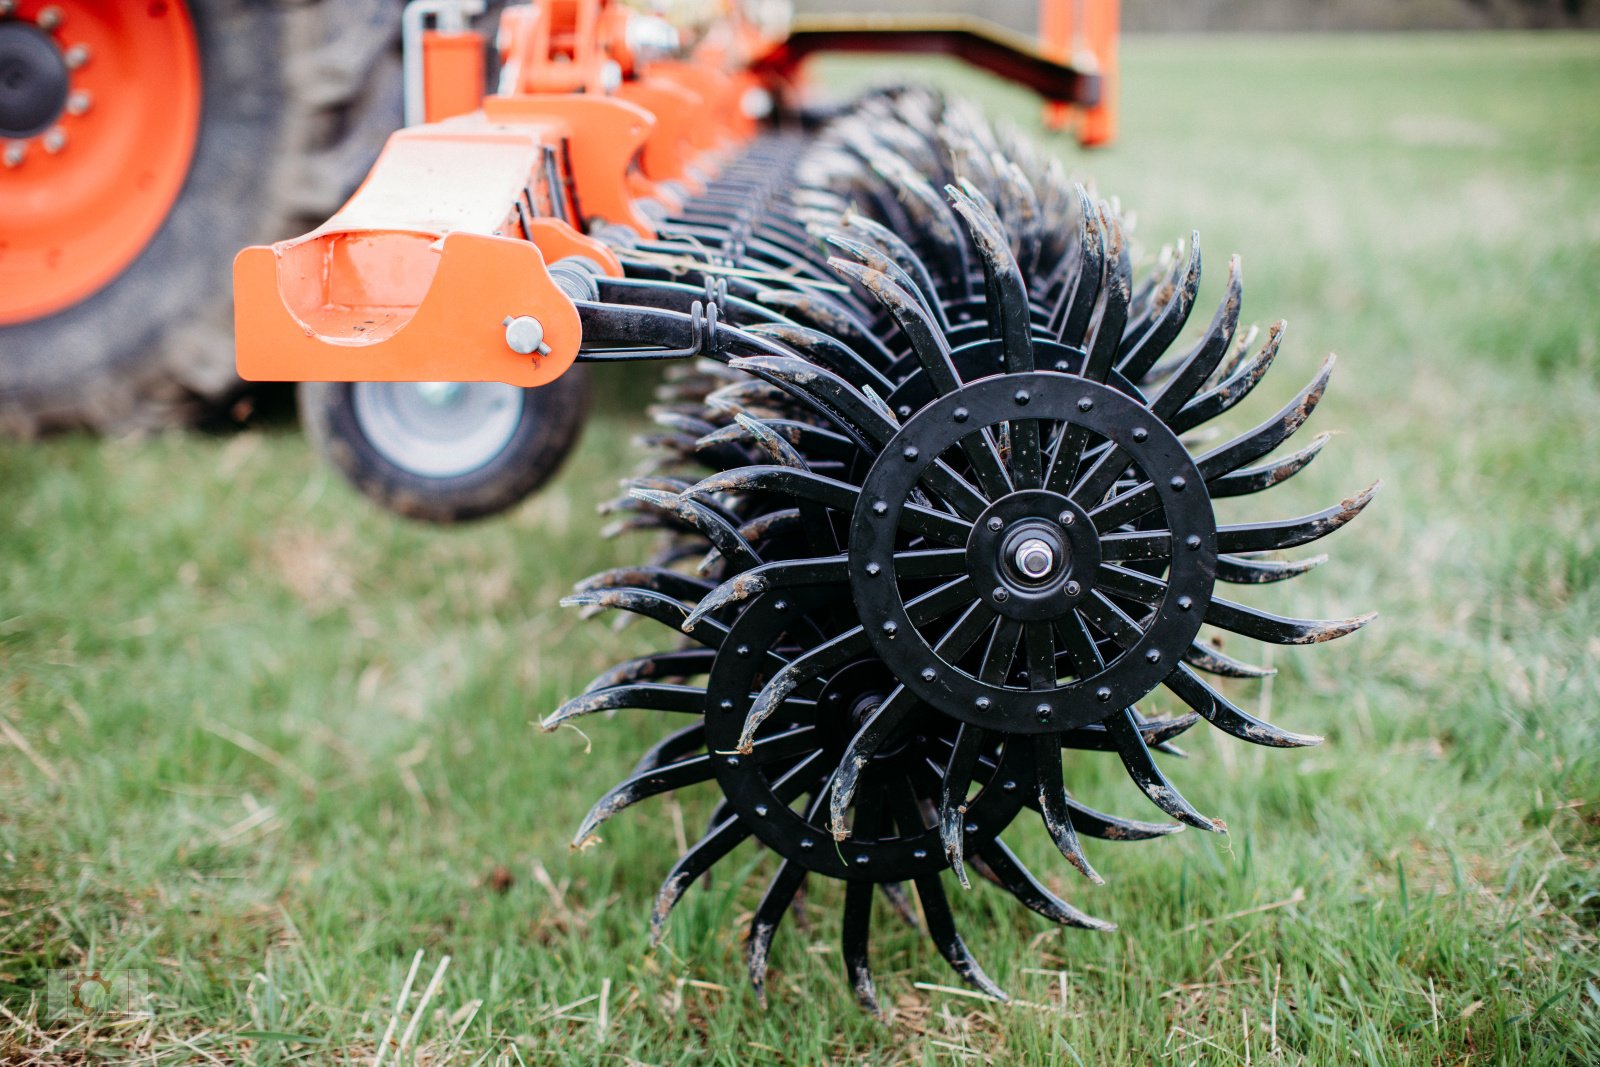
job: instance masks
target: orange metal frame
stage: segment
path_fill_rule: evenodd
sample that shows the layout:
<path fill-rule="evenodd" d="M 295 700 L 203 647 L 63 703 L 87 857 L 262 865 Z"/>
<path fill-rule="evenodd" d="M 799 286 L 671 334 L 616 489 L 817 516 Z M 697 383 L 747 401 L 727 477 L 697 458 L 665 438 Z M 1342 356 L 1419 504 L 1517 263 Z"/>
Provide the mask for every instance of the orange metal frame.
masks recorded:
<path fill-rule="evenodd" d="M 484 98 L 481 41 L 475 34 L 430 32 L 423 39 L 426 123 L 394 133 L 362 187 L 340 211 L 308 236 L 242 250 L 234 265 L 237 367 L 246 380 L 375 381 L 497 381 L 528 388 L 552 382 L 575 362 L 582 339 L 577 307 L 552 279 L 547 265 L 570 256 L 583 256 L 614 277 L 623 273 L 615 254 L 582 229 L 599 222 L 625 227 L 647 240 L 656 234 L 644 201 L 676 207 L 669 183 L 691 190 L 757 128 L 742 106 L 749 89 L 762 88 L 762 60 L 782 53 L 783 41 L 767 39 L 734 10 L 685 59 L 668 61 L 632 55 L 628 21 L 641 17 L 613 0 L 547 0 L 504 9 L 500 24 L 501 91 Z M 503 323 L 527 315 L 543 326 L 543 349 L 519 355 L 507 343 Z"/>
<path fill-rule="evenodd" d="M 1119 83 L 1118 45 L 1120 26 L 1120 0 L 1043 0 L 1040 9 L 1040 35 L 1046 55 L 1100 75 L 1101 87 L 1098 103 L 1082 108 L 1053 103 L 1046 105 L 1046 122 L 1053 128 L 1060 129 L 1075 125 L 1081 142 L 1087 146 L 1100 146 L 1114 140 L 1117 130 Z"/>

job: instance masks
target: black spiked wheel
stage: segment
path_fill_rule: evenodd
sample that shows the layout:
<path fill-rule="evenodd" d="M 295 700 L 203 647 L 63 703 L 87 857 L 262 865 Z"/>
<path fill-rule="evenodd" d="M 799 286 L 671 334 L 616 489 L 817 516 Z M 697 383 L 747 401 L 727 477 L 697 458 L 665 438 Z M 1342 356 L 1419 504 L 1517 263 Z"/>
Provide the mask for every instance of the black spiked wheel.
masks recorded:
<path fill-rule="evenodd" d="M 605 819 L 648 796 L 715 779 L 724 796 L 707 832 L 670 871 L 652 916 L 657 930 L 689 885 L 752 837 L 777 854 L 779 867 L 752 920 L 747 949 L 752 981 L 762 989 L 772 936 L 808 874 L 846 882 L 843 931 L 847 978 L 865 1005 L 876 1008 L 867 952 L 873 886 L 904 910 L 909 882 L 939 952 L 980 991 L 1002 997 L 957 935 L 941 876 L 948 868 L 965 888 L 970 868 L 1061 925 L 1105 927 L 1049 893 L 999 840 L 1023 807 L 1034 809 L 1063 857 L 1096 882 L 1079 838 L 1141 840 L 1182 828 L 1109 816 L 1074 801 L 1061 774 L 1063 749 L 1114 752 L 1147 798 L 1181 824 L 1224 830 L 1177 794 L 1154 759 L 1200 719 L 1249 742 L 1282 747 L 1316 743 L 1249 716 L 1201 674 L 1247 679 L 1271 672 L 1229 658 L 1200 637 L 1206 627 L 1282 644 L 1321 642 L 1356 630 L 1370 617 L 1324 622 L 1280 617 L 1216 596 L 1215 585 L 1291 579 L 1322 560 L 1284 561 L 1270 554 L 1324 537 L 1360 512 L 1377 486 L 1326 511 L 1282 522 L 1219 523 L 1215 501 L 1269 489 L 1304 468 L 1327 440 L 1272 459 L 1321 399 L 1332 361 L 1279 413 L 1243 435 L 1196 454 L 1190 434 L 1245 399 L 1274 361 L 1283 330 L 1236 338 L 1242 284 L 1236 258 L 1216 317 L 1192 346 L 1169 355 L 1191 312 L 1201 273 L 1198 242 L 1139 285 L 1120 217 L 1011 135 L 924 90 L 868 95 L 812 141 L 776 135 L 758 142 L 653 242 L 618 248 L 631 280 L 601 283 L 601 301 L 620 315 L 613 349 L 632 359 L 641 331 L 672 352 L 688 345 L 707 357 L 663 386 L 653 467 L 614 505 L 612 531 L 657 530 L 663 543 L 650 565 L 596 575 L 568 602 L 643 614 L 684 632 L 691 643 L 613 668 L 544 723 L 617 707 L 690 714 L 695 721 L 663 738 L 595 807 L 577 835 L 585 842 Z M 1177 719 L 1148 718 L 1139 705 L 1160 688 L 1191 710 Z M 599 316 L 585 327 L 605 345 Z"/>

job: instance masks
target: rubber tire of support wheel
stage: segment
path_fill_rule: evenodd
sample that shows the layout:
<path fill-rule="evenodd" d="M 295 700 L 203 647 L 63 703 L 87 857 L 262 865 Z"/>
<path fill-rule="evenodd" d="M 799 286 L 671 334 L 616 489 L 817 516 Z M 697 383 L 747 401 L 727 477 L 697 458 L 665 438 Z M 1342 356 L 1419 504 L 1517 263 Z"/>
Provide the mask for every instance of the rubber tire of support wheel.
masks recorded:
<path fill-rule="evenodd" d="M 493 516 L 519 504 L 552 477 L 579 438 L 587 410 L 590 392 L 587 368 L 575 366 L 551 384 L 523 391 L 520 417 L 504 446 L 478 468 L 449 477 L 430 476 L 399 465 L 376 446 L 363 427 L 356 408 L 356 386 L 351 383 L 303 383 L 298 390 L 300 420 L 314 448 L 367 497 L 388 510 L 410 518 L 445 524 Z"/>

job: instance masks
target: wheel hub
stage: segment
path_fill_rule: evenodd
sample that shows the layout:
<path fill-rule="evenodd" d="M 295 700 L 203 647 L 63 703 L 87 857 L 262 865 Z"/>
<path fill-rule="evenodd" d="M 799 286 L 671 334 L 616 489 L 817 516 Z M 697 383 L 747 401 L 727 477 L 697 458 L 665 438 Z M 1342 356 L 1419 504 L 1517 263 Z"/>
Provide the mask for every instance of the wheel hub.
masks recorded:
<path fill-rule="evenodd" d="M 867 659 L 841 668 L 824 684 L 816 702 L 797 701 L 769 719 L 766 734 L 810 726 L 817 755 L 794 765 L 763 765 L 758 757 L 738 754 L 741 729 L 753 695 L 759 689 L 760 659 L 752 650 L 790 647 L 790 633 L 808 634 L 807 616 L 828 610 L 828 598 L 821 593 L 780 596 L 764 594 L 754 600 L 733 625 L 712 667 L 707 688 L 705 724 L 707 751 L 716 754 L 715 772 L 728 800 L 766 845 L 811 871 L 849 880 L 898 881 L 941 870 L 947 863 L 938 830 L 851 836 L 848 846 L 837 848 L 823 818 L 813 821 L 786 799 L 784 783 L 815 796 L 825 794 L 839 754 L 860 725 L 856 717 L 881 700 L 894 681 L 882 663 Z M 928 762 L 948 759 L 953 723 L 915 714 L 907 730 L 896 733 L 872 761 L 858 796 L 878 797 L 884 788 L 925 791 Z M 1026 758 L 1007 745 L 965 813 L 965 831 L 976 840 L 990 840 L 1009 824 L 1021 806 Z"/>
<path fill-rule="evenodd" d="M 942 397 L 906 421 L 866 476 L 849 537 L 852 593 L 867 635 L 899 681 L 926 702 L 965 722 L 1002 732 L 1043 733 L 1084 726 L 1134 704 L 1170 673 L 1198 632 L 1215 575 L 1215 521 L 1203 481 L 1182 442 L 1141 404 L 1113 388 L 1052 372 L 982 378 Z M 1034 477 L 1005 484 L 972 520 L 963 550 L 971 608 L 915 619 L 907 607 L 930 594 L 928 580 L 898 574 L 896 557 L 937 547 L 923 536 L 908 536 L 901 519 L 908 507 L 921 507 L 936 464 L 961 473 L 963 441 L 982 433 L 1020 448 L 1027 424 L 1047 454 L 1069 438 L 1088 444 L 1086 468 L 1105 456 L 1111 478 L 1045 477 L 1043 459 Z M 1149 505 L 1138 529 L 1095 513 L 1107 489 L 1084 488 L 1097 480 L 1129 487 L 1145 482 Z M 1151 566 L 1161 575 L 1147 604 L 1121 594 Z M 961 476 L 981 482 L 975 470 Z"/>
<path fill-rule="evenodd" d="M 198 145 L 203 82 L 196 31 L 186 3 L 47 3 L 0 3 L 10 17 L 0 16 L 0 231 L 7 245 L 0 259 L 0 326 L 26 322 L 63 310 L 101 290 L 129 267 L 157 236 L 184 189 Z"/>
<path fill-rule="evenodd" d="M 1011 561 L 1017 573 L 1027 582 L 1040 582 L 1048 579 L 1056 570 L 1058 563 L 1057 556 L 1058 546 L 1040 535 L 1030 532 L 1012 552 Z"/>
<path fill-rule="evenodd" d="M 50 36 L 33 24 L 20 21 L 0 21 L 0 137 L 14 139 L 33 137 L 51 127 L 65 110 L 70 87 L 70 76 L 66 62 Z"/>

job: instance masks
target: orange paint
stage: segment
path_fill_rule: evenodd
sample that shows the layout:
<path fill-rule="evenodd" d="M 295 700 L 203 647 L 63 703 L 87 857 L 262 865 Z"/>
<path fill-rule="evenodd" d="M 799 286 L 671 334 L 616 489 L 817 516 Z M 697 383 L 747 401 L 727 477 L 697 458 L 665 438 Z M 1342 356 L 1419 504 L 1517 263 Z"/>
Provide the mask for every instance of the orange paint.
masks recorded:
<path fill-rule="evenodd" d="M 482 37 L 474 32 L 447 33 L 429 30 L 423 37 L 423 52 L 425 120 L 432 122 L 477 111 L 481 104 L 485 88 L 484 45 Z"/>
<path fill-rule="evenodd" d="M 58 152 L 46 151 L 43 134 L 27 140 L 21 165 L 0 168 L 0 326 L 29 320 L 67 308 L 97 292 L 124 271 L 160 230 L 181 190 L 194 152 L 200 121 L 201 73 L 194 27 L 183 0 L 133 4 L 112 0 L 49 0 L 64 16 L 50 36 L 63 51 L 82 46 L 88 58 L 71 73 L 71 91 L 88 103 L 79 115 L 68 109 L 55 124 L 65 139 Z M 47 0 L 22 0 L 15 14 L 32 20 Z"/>

